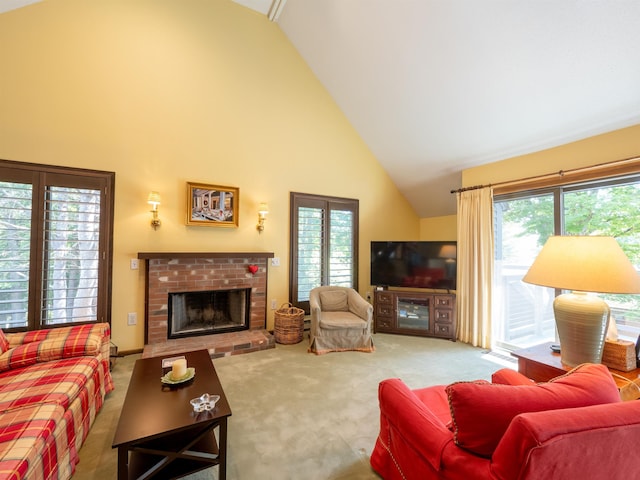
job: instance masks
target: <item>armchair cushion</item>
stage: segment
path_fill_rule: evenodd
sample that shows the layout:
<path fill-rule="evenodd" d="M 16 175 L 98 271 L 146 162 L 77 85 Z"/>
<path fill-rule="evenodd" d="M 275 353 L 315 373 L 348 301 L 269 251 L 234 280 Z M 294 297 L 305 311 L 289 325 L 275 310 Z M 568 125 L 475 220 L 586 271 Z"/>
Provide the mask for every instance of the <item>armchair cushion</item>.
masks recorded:
<path fill-rule="evenodd" d="M 525 385 L 505 385 L 480 382 L 457 382 L 446 387 L 452 419 L 454 438 L 457 445 L 481 456 L 490 457 L 514 417 L 521 413 L 570 408 L 620 402 L 620 397 L 616 385 L 607 368 L 599 364 L 584 364 L 561 376 L 546 383 Z"/>
<path fill-rule="evenodd" d="M 328 291 L 323 291 L 319 294 L 321 305 L 322 311 L 328 312 L 339 311 L 348 311 L 348 299 L 347 292 L 343 290 L 330 290 Z"/>

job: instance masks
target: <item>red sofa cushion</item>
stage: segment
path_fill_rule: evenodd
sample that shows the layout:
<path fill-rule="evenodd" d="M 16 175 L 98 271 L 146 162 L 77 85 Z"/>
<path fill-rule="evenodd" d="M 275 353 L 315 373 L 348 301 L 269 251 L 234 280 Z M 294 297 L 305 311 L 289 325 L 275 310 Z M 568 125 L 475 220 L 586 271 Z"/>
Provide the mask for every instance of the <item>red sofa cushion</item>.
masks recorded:
<path fill-rule="evenodd" d="M 546 383 L 526 385 L 505 385 L 482 382 L 457 382 L 446 387 L 452 419 L 454 438 L 457 445 L 481 456 L 490 457 L 514 417 L 522 413 L 620 402 L 620 397 L 615 383 L 607 368 L 599 364 L 584 364 Z"/>

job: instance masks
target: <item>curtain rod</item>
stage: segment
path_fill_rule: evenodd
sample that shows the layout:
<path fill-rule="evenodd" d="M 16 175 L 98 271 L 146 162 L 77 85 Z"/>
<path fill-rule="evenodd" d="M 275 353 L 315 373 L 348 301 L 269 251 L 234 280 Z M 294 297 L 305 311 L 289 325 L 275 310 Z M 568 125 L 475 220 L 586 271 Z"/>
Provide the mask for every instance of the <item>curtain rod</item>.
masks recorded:
<path fill-rule="evenodd" d="M 478 185 L 451 190 L 450 193 L 453 194 L 478 189 L 490 187 L 515 185 L 534 180 L 539 180 L 556 176 L 562 177 L 566 174 L 581 173 L 602 168 L 621 165 L 625 163 L 640 161 L 640 157 L 632 157 L 626 159 L 603 163 L 590 166 L 558 171 L 550 173 L 527 177 L 515 180 L 505 181 L 492 184 Z"/>

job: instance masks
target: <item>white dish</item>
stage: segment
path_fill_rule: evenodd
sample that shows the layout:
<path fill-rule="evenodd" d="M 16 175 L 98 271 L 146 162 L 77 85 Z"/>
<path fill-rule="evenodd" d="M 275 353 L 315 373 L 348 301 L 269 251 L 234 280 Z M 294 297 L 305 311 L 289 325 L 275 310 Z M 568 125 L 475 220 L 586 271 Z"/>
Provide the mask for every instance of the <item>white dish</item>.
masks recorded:
<path fill-rule="evenodd" d="M 195 367 L 187 367 L 187 373 L 181 377 L 177 379 L 172 379 L 172 372 L 170 371 L 164 375 L 161 379 L 162 383 L 169 385 L 178 385 L 189 381 L 193 379 L 195 375 Z"/>

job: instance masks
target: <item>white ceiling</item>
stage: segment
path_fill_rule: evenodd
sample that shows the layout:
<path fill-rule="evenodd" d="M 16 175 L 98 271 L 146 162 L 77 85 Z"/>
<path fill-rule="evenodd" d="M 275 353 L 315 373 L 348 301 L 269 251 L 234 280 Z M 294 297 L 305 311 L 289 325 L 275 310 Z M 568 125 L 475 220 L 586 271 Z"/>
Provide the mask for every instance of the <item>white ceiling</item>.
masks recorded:
<path fill-rule="evenodd" d="M 462 169 L 562 144 L 640 122 L 640 0 L 287 0 L 276 22 L 310 66 L 421 218 L 455 213 L 455 197 L 448 192 L 460 186 Z"/>
<path fill-rule="evenodd" d="M 30 4 L 37 3 L 42 0 L 0 0 L 0 13 L 2 13 L 19 8 L 26 6 Z"/>
<path fill-rule="evenodd" d="M 640 0 L 234 0 L 275 20 L 331 95 L 420 217 L 455 214 L 455 197 L 448 192 L 460 186 L 462 169 L 522 154 L 640 123 Z M 39 1 L 35 0 L 0 0 L 0 12 Z"/>

